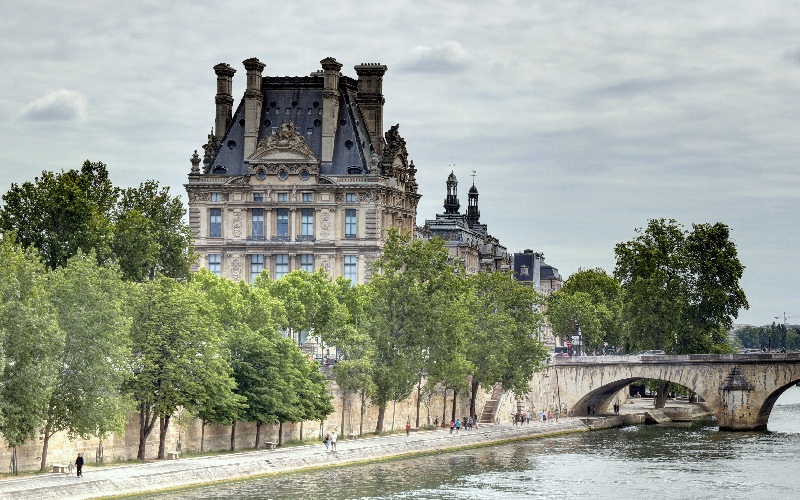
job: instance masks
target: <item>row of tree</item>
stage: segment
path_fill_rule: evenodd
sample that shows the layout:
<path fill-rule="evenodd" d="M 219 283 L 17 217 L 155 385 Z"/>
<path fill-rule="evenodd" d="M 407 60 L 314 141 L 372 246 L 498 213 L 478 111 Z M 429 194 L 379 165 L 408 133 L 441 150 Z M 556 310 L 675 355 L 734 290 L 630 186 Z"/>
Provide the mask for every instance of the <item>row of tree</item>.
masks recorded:
<path fill-rule="evenodd" d="M 775 351 L 783 348 L 791 350 L 800 350 L 800 327 L 796 325 L 788 325 L 780 323 L 772 323 L 771 325 L 757 326 L 752 326 L 748 325 L 738 327 L 733 331 L 739 343 L 743 348 Z"/>
<path fill-rule="evenodd" d="M 333 410 L 327 380 L 320 374 L 318 365 L 305 357 L 294 342 L 279 332 L 286 323 L 286 309 L 270 288 L 276 283 L 266 279 L 254 286 L 236 284 L 203 271 L 184 281 L 162 276 L 141 283 L 126 281 L 117 264 L 99 265 L 94 254 L 77 253 L 56 269 L 48 272 L 34 251 L 21 249 L 6 232 L 0 240 L 0 338 L 3 352 L 0 379 L 0 432 L 13 449 L 39 434 L 43 440 L 42 471 L 46 465 L 49 440 L 56 432 L 65 431 L 71 436 L 104 438 L 112 431 L 123 431 L 130 414 L 136 409 L 140 417 L 139 459 L 145 459 L 145 443 L 158 422 L 160 433 L 158 457 L 164 457 L 166 429 L 180 409 L 207 422 L 231 424 L 237 421 L 277 424 L 325 419 Z M 232 427 L 231 443 L 233 448 L 236 428 Z"/>

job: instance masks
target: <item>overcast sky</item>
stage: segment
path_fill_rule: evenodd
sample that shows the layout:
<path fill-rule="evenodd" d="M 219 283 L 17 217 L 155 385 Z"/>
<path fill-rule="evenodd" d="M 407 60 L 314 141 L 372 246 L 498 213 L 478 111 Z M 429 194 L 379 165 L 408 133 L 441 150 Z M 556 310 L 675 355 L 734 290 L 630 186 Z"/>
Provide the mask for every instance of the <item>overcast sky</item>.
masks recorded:
<path fill-rule="evenodd" d="M 353 65 L 371 62 L 386 64 L 384 127 L 398 124 L 417 168 L 421 195 L 418 224 L 442 211 L 447 174 L 456 172 L 462 208 L 475 170 L 482 220 L 512 253 L 534 248 L 566 278 L 580 268 L 614 269 L 614 244 L 632 239 L 649 218 L 673 218 L 682 224 L 723 222 L 729 226 L 746 269 L 742 283 L 751 307 L 740 313 L 738 323 L 766 324 L 787 313 L 789 323 L 800 323 L 800 36 L 800 1 L 625 2 L 621 1 L 410 1 L 162 2 L 52 1 L 17 1 L 5 7 L 0 22 L 0 193 L 47 170 L 77 169 L 85 159 L 107 163 L 114 183 L 127 188 L 153 178 L 186 201 L 184 188 L 193 150 L 200 149 L 214 123 L 215 63 L 226 62 L 235 67 L 234 98 L 240 101 L 246 80 L 242 60 L 256 56 L 266 65 L 264 76 L 303 76 L 320 69 L 320 60 L 331 55 L 344 65 L 343 74 L 356 78 Z"/>

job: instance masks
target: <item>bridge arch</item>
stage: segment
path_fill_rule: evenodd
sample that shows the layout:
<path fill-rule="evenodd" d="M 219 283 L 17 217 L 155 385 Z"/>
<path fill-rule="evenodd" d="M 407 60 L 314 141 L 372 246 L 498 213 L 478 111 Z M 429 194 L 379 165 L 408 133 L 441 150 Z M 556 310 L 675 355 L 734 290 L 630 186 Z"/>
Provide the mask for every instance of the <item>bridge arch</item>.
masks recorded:
<path fill-rule="evenodd" d="M 716 416 L 720 430 L 764 430 L 775 402 L 787 389 L 800 380 L 800 354 L 794 353 L 776 354 L 728 355 L 642 356 L 613 356 L 570 358 L 557 358 L 549 370 L 554 371 L 560 401 L 567 401 L 577 416 L 586 415 L 589 406 L 601 410 L 608 409 L 617 394 L 631 383 L 643 379 L 657 379 L 681 385 L 697 393 Z"/>

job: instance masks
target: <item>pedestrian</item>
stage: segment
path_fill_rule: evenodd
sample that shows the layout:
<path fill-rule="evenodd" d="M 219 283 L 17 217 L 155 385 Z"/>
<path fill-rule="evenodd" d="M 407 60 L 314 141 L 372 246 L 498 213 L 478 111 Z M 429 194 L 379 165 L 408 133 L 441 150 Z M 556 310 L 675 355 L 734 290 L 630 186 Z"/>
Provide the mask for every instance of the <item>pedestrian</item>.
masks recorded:
<path fill-rule="evenodd" d="M 330 443 L 331 449 L 332 451 L 336 451 L 337 447 L 337 438 L 338 438 L 336 430 L 335 430 L 331 433 L 330 438 Z"/>
<path fill-rule="evenodd" d="M 450 429 L 450 434 L 452 434 L 455 428 L 455 422 L 452 420 L 451 420 L 449 425 Z"/>
<path fill-rule="evenodd" d="M 329 449 L 331 437 L 330 434 L 326 434 L 324 438 L 323 443 L 325 446 L 327 452 Z"/>
<path fill-rule="evenodd" d="M 574 418 L 574 409 L 570 409 L 569 412 L 569 416 L 570 418 Z"/>
<path fill-rule="evenodd" d="M 434 421 L 434 425 L 436 429 L 437 428 L 439 427 L 439 421 L 438 416 L 437 416 Z"/>
<path fill-rule="evenodd" d="M 405 428 L 407 437 L 409 437 L 410 433 L 411 426 L 409 421 L 408 423 L 407 421 Z"/>
<path fill-rule="evenodd" d="M 555 411 L 555 415 L 554 413 L 556 423 L 558 423 L 560 415 L 560 410 L 557 408 Z"/>
<path fill-rule="evenodd" d="M 551 410 L 548 410 L 547 413 L 547 420 L 550 421 L 551 419 Z"/>
<path fill-rule="evenodd" d="M 587 416 L 591 416 L 592 412 L 592 410 L 591 405 L 587 405 Z"/>
<path fill-rule="evenodd" d="M 82 470 L 84 463 L 84 459 L 80 453 L 79 453 L 75 461 L 76 471 L 76 477 L 82 477 Z"/>
<path fill-rule="evenodd" d="M 618 415 L 619 413 L 619 406 L 616 402 L 613 407 L 615 415 Z"/>
<path fill-rule="evenodd" d="M 456 419 L 455 426 L 456 433 L 457 435 L 461 427 L 461 423 L 459 419 Z"/>
<path fill-rule="evenodd" d="M 71 461 L 68 465 L 68 475 L 73 475 L 74 465 Z"/>

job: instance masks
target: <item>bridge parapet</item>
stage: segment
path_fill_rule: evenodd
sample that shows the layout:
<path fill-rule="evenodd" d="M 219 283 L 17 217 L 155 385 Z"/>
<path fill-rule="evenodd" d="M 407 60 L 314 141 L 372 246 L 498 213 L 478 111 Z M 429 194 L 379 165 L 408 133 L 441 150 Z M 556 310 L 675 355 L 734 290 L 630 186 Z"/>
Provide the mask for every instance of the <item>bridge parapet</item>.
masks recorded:
<path fill-rule="evenodd" d="M 776 361 L 795 362 L 800 362 L 800 353 L 761 353 L 757 354 L 700 354 L 678 355 L 624 355 L 602 356 L 579 356 L 568 358 L 553 358 L 553 364 L 558 365 L 587 364 L 617 364 L 662 363 L 666 364 L 681 363 L 743 363 L 754 362 L 759 363 Z"/>

